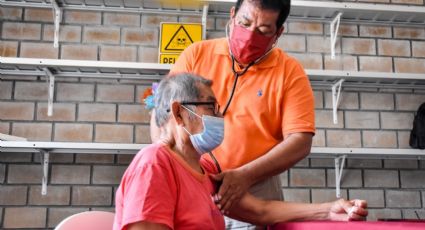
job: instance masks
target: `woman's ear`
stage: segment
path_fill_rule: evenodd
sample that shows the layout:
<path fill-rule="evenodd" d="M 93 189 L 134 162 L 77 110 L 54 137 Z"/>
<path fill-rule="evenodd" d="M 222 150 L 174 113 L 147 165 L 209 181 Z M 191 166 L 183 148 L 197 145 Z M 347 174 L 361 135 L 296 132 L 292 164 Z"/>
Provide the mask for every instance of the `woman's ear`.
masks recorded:
<path fill-rule="evenodd" d="M 235 7 L 233 6 L 230 10 L 230 19 L 233 19 L 235 16 Z"/>
<path fill-rule="evenodd" d="M 181 115 L 181 112 L 182 110 L 179 102 L 175 101 L 171 103 L 170 108 L 171 115 L 172 117 L 175 121 L 177 125 L 179 125 L 183 124 L 183 119 Z"/>

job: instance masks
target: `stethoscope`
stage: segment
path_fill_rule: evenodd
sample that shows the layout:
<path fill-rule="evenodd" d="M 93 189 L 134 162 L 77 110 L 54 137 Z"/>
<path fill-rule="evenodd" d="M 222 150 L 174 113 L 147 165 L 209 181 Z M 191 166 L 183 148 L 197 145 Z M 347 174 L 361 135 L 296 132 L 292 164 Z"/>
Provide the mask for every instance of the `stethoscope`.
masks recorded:
<path fill-rule="evenodd" d="M 237 82 L 240 76 L 244 75 L 248 70 L 251 66 L 259 62 L 271 52 L 275 46 L 277 42 L 277 39 L 276 41 L 270 49 L 264 54 L 260 57 L 250 63 L 245 67 L 242 70 L 238 71 L 235 69 L 235 65 L 238 64 L 230 48 L 230 40 L 228 33 L 228 29 L 230 25 L 230 19 L 229 21 L 226 25 L 225 30 L 227 41 L 228 39 L 229 52 L 232 62 L 232 71 L 234 75 L 234 80 L 232 89 L 229 97 L 222 113 L 223 117 L 224 116 L 227 110 L 230 105 L 233 98 L 234 92 L 236 88 Z"/>
<path fill-rule="evenodd" d="M 268 51 L 263 55 L 257 59 L 253 61 L 245 67 L 242 70 L 238 71 L 235 69 L 235 65 L 238 64 L 230 48 L 230 41 L 229 43 L 228 41 L 229 47 L 229 51 L 232 62 L 232 71 L 234 75 L 234 80 L 232 88 L 230 95 L 222 112 L 221 112 L 223 117 L 224 116 L 232 101 L 233 97 L 239 77 L 245 74 L 251 66 L 259 62 L 260 61 L 270 53 L 273 49 L 277 42 L 277 39 L 276 41 L 270 49 L 269 51 Z M 219 173 L 223 172 L 222 171 L 220 166 L 217 160 L 214 155 L 210 152 L 208 153 L 213 160 L 216 166 Z M 228 40 L 229 42 L 228 30 L 229 25 L 230 21 L 226 24 L 225 30 L 226 36 Z M 218 184 L 218 188 L 220 187 L 221 183 L 220 181 Z"/>
<path fill-rule="evenodd" d="M 232 101 L 233 97 L 236 87 L 239 77 L 245 74 L 252 65 L 256 63 L 256 61 L 252 62 L 240 71 L 236 71 L 235 67 L 236 61 L 229 47 L 229 51 L 232 61 L 232 71 L 234 75 L 234 80 L 231 92 L 226 104 L 222 112 L 222 116 L 224 116 Z M 216 166 L 219 173 L 223 172 L 222 171 L 218 161 L 212 153 L 211 151 L 208 153 L 213 160 Z M 218 188 L 221 186 L 221 182 L 217 182 Z M 227 25 L 226 28 L 226 37 L 228 37 L 227 34 Z"/>
<path fill-rule="evenodd" d="M 230 54 L 232 61 L 232 71 L 234 75 L 234 80 L 232 89 L 229 97 L 222 113 L 222 116 L 224 116 L 227 110 L 230 105 L 233 98 L 234 92 L 236 88 L 237 82 L 240 76 L 241 76 L 246 73 L 249 68 L 254 64 L 257 63 L 254 61 L 252 62 L 242 70 L 238 72 L 235 68 L 236 61 L 233 55 L 230 50 Z M 219 173 L 223 172 L 222 171 L 222 170 L 219 163 L 211 151 L 208 153 L 214 162 Z M 218 181 L 216 184 L 216 192 L 218 193 L 222 183 L 222 181 Z M 226 28 L 226 35 L 227 33 L 227 26 Z"/>
<path fill-rule="evenodd" d="M 244 75 L 252 65 L 256 63 L 255 61 L 252 62 L 239 72 L 235 70 L 235 64 L 236 61 L 232 53 L 230 51 L 230 55 L 232 60 L 232 71 L 234 75 L 234 80 L 231 92 L 230 91 L 230 95 L 224 108 L 222 113 L 223 117 L 227 111 L 227 110 L 230 105 L 233 98 L 234 93 L 236 88 L 237 82 L 240 76 Z"/>

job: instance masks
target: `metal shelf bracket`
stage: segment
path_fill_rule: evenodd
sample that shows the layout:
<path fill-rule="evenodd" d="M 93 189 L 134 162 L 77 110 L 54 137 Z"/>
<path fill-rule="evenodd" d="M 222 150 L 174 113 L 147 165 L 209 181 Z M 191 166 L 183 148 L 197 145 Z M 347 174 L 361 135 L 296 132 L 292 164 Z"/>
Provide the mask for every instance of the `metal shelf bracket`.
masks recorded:
<path fill-rule="evenodd" d="M 345 162 L 346 156 L 347 155 L 342 155 L 344 156 L 336 157 L 335 160 L 335 180 L 336 192 L 336 196 L 337 198 L 341 198 L 341 193 L 340 188 L 342 175 Z"/>
<path fill-rule="evenodd" d="M 335 58 L 335 48 L 338 34 L 340 22 L 341 16 L 342 16 L 342 12 L 338 12 L 338 13 L 335 18 L 334 18 L 330 24 L 330 32 L 331 58 L 333 61 Z"/>
<path fill-rule="evenodd" d="M 207 23 L 207 18 L 209 6 L 208 4 L 204 4 L 203 6 L 202 17 L 202 39 L 205 40 L 206 40 Z"/>
<path fill-rule="evenodd" d="M 55 77 L 52 73 L 48 68 L 43 68 L 44 71 L 48 77 L 49 81 L 48 79 L 48 107 L 47 114 L 48 116 L 52 116 L 53 112 L 53 105 L 54 93 Z"/>
<path fill-rule="evenodd" d="M 53 0 L 51 1 L 54 12 L 54 42 L 53 46 L 54 48 L 58 48 L 59 44 L 59 31 L 61 19 L 62 12 L 56 1 L 57 0 Z"/>
<path fill-rule="evenodd" d="M 41 150 L 40 152 L 42 155 L 42 168 L 43 172 L 42 181 L 42 185 L 41 194 L 43 195 L 47 195 L 47 190 L 48 176 L 49 158 L 49 152 L 44 150 Z"/>
<path fill-rule="evenodd" d="M 332 89 L 332 96 L 333 114 L 333 122 L 334 124 L 338 124 L 338 118 L 337 109 L 339 105 L 340 100 L 340 96 L 342 84 L 345 80 L 344 79 L 340 79 L 337 83 L 333 84 Z M 338 91 L 337 89 L 338 86 Z"/>

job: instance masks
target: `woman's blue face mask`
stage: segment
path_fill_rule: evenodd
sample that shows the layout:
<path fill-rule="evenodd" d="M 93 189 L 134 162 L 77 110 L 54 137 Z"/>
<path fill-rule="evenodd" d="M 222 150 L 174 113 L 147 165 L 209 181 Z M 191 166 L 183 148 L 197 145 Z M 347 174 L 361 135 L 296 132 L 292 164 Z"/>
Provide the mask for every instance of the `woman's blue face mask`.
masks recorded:
<path fill-rule="evenodd" d="M 221 144 L 224 138 L 224 119 L 220 117 L 216 117 L 207 115 L 203 115 L 201 116 L 184 106 L 182 105 L 183 109 L 184 108 L 196 116 L 202 119 L 203 125 L 203 132 L 196 134 L 191 134 L 187 129 L 183 127 L 186 132 L 190 135 L 190 139 L 195 150 L 201 155 L 210 152 Z"/>

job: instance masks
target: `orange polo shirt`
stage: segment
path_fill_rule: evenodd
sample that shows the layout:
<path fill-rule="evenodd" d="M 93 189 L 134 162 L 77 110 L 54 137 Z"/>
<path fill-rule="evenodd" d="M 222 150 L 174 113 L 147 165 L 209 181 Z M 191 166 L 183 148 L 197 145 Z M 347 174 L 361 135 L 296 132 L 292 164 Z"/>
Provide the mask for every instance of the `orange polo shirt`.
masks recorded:
<path fill-rule="evenodd" d="M 314 108 L 314 98 L 310 83 L 301 65 L 294 58 L 290 57 L 280 49 L 275 48 L 262 61 L 250 67 L 246 73 L 239 77 L 232 101 L 224 117 L 225 121 L 225 136 L 222 144 L 217 148 L 213 152 L 223 170 L 236 168 L 254 160 L 265 154 L 276 145 L 285 139 L 283 138 L 292 133 L 306 132 L 315 133 Z M 229 53 L 228 44 L 226 38 L 221 38 L 194 43 L 184 50 L 171 70 L 172 73 L 189 72 L 202 76 L 213 81 L 212 89 L 217 99 L 222 111 L 230 95 L 235 77 L 232 71 L 232 63 Z"/>

